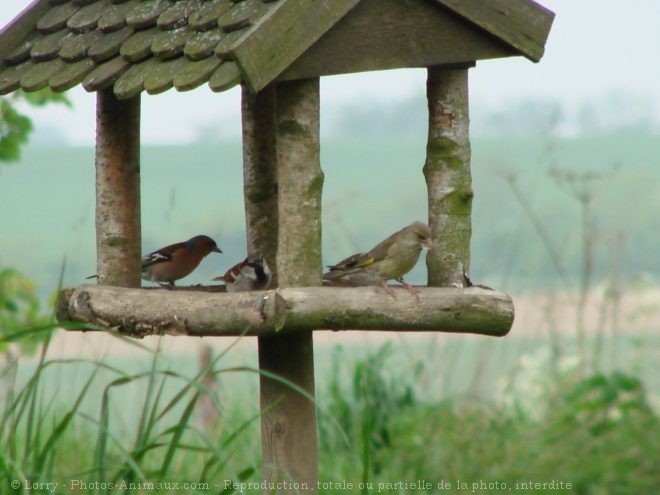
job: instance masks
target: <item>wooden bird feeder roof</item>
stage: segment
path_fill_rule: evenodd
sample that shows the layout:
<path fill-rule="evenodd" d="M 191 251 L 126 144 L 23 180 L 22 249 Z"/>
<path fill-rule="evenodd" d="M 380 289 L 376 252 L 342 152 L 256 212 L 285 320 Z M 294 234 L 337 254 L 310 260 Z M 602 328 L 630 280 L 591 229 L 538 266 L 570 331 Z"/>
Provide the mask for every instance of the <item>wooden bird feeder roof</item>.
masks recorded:
<path fill-rule="evenodd" d="M 535 62 L 542 57 L 554 14 L 531 0 L 134 0 L 36 0 L 0 32 L 0 95 L 21 89 L 29 92 L 48 87 L 60 93 L 81 84 L 88 91 L 97 91 L 111 87 L 118 99 L 128 99 L 145 91 L 154 95 L 173 88 L 188 91 L 207 83 L 214 92 L 224 91 L 242 82 L 252 93 L 261 90 L 272 81 L 298 79 L 327 75 L 397 68 L 470 64 L 478 60 L 521 55 Z"/>

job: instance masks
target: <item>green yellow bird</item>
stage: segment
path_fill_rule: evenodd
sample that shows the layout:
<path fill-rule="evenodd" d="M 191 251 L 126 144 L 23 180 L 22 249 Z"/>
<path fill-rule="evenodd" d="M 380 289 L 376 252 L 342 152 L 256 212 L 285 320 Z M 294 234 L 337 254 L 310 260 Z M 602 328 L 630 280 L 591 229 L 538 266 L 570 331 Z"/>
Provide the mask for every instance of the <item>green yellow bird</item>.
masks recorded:
<path fill-rule="evenodd" d="M 403 276 L 412 270 L 418 261 L 422 250 L 432 248 L 431 229 L 424 223 L 417 221 L 393 234 L 366 253 L 358 253 L 347 258 L 335 265 L 329 266 L 329 271 L 322 276 L 331 285 L 350 287 L 380 285 L 390 296 L 397 297 L 385 282 L 392 279 L 403 284 L 405 288 L 419 299 L 419 292 L 403 280 Z"/>

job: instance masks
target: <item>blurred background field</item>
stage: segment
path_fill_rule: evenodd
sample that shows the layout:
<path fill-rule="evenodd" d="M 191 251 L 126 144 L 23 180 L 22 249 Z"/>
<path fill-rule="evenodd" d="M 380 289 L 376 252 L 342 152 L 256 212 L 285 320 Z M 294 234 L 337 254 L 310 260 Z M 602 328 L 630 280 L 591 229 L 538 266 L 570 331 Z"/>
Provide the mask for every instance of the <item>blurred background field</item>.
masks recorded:
<path fill-rule="evenodd" d="M 658 274 L 657 257 L 660 241 L 653 228 L 659 190 L 660 141 L 653 135 L 610 135 L 580 138 L 526 137 L 473 139 L 473 227 L 471 276 L 477 282 L 503 289 L 544 291 L 571 288 L 561 285 L 552 256 L 530 217 L 531 213 L 549 234 L 567 279 L 577 282 L 581 255 L 581 209 L 566 180 L 560 182 L 551 173 L 553 169 L 588 178 L 584 186 L 592 198 L 594 238 L 594 283 L 604 282 L 614 269 L 628 281 L 645 277 L 650 283 Z M 66 256 L 65 285 L 76 285 L 95 270 L 94 211 L 94 149 L 34 145 L 26 149 L 21 164 L 3 167 L 0 183 L 0 206 L 6 213 L 0 220 L 2 235 L 2 264 L 19 267 L 28 277 L 40 280 L 40 294 L 45 297 L 56 284 L 62 262 Z M 245 244 L 240 141 L 195 143 L 187 146 L 144 146 L 142 157 L 143 250 L 147 252 L 203 232 L 215 238 L 226 254 L 209 257 L 185 283 L 206 283 L 245 256 Z M 331 264 L 356 251 L 367 250 L 384 237 L 417 219 L 426 220 L 425 184 L 421 171 L 424 160 L 424 134 L 415 138 L 367 139 L 330 138 L 322 143 L 322 161 L 325 173 L 323 241 L 324 264 Z M 422 262 L 410 279 L 416 283 L 426 282 Z M 512 183 L 524 198 L 524 203 L 515 195 Z"/>

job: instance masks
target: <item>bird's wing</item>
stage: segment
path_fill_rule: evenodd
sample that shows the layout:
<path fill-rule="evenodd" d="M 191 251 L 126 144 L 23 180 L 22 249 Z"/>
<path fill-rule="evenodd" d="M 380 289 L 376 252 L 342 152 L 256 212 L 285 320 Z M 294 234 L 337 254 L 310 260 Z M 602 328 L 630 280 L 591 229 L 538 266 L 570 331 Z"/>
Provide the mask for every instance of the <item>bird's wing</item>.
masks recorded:
<path fill-rule="evenodd" d="M 395 241 L 396 234 L 393 235 L 384 240 L 367 253 L 358 253 L 347 258 L 335 265 L 328 267 L 330 271 L 341 270 L 349 270 L 363 267 L 382 261 L 390 257 L 389 251 Z"/>
<path fill-rule="evenodd" d="M 341 271 L 350 270 L 356 268 L 360 268 L 370 264 L 374 261 L 372 257 L 367 253 L 359 253 L 351 256 L 343 260 L 335 265 L 328 266 L 330 271 Z"/>
<path fill-rule="evenodd" d="M 160 250 L 146 255 L 142 258 L 141 265 L 143 268 L 164 262 L 171 261 L 173 257 L 173 251 L 169 252 L 164 248 Z"/>
<path fill-rule="evenodd" d="M 389 237 L 380 243 L 366 254 L 373 259 L 373 262 L 381 261 L 389 258 L 390 254 L 390 249 L 395 242 L 395 238 L 396 234 L 394 234 Z"/>

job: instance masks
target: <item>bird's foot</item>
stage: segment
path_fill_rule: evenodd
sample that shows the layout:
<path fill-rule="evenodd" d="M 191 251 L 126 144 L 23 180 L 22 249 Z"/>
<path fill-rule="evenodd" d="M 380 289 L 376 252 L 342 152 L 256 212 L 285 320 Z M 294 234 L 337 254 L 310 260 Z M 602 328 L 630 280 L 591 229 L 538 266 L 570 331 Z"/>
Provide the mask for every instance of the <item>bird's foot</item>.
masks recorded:
<path fill-rule="evenodd" d="M 402 277 L 396 280 L 401 283 L 409 292 L 415 296 L 418 301 L 420 301 L 420 292 L 413 286 L 404 281 Z"/>
<path fill-rule="evenodd" d="M 388 294 L 395 299 L 397 299 L 397 296 L 387 284 L 385 280 L 381 280 L 380 284 L 384 291 Z"/>

